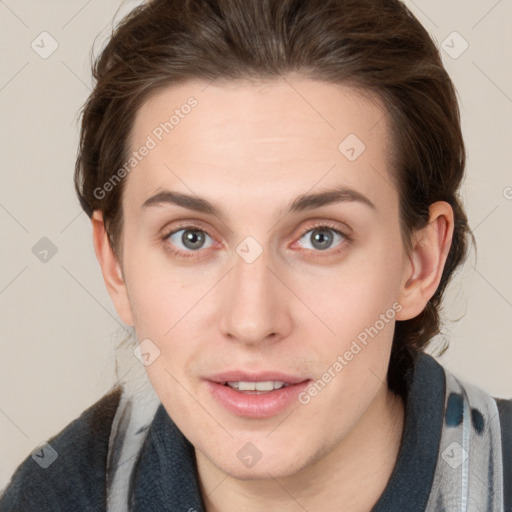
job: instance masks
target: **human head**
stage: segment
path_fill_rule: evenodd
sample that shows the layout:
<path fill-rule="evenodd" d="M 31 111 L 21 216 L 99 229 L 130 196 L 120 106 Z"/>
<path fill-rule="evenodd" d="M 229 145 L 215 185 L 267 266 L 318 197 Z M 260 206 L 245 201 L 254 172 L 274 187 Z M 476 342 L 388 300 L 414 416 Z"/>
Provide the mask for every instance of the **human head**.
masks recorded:
<path fill-rule="evenodd" d="M 305 2 L 295 0 L 265 1 L 220 0 L 216 2 L 157 0 L 137 7 L 120 24 L 95 64 L 93 72 L 97 84 L 84 107 L 79 155 L 76 162 L 75 185 L 82 207 L 90 217 L 95 209 L 101 210 L 115 251 L 121 260 L 123 217 L 121 207 L 124 179 L 106 193 L 102 188 L 129 159 L 128 139 L 137 110 L 151 94 L 167 86 L 195 78 L 211 81 L 221 78 L 229 80 L 274 78 L 296 70 L 305 76 L 340 84 L 352 84 L 377 94 L 386 106 L 395 149 L 395 178 L 400 196 L 401 223 L 404 243 L 409 248 L 412 232 L 426 225 L 429 205 L 438 200 L 447 201 L 454 210 L 455 224 L 452 243 L 439 287 L 421 314 L 396 326 L 388 378 L 391 387 L 398 385 L 398 375 L 414 353 L 424 348 L 440 328 L 439 310 L 443 293 L 452 274 L 465 257 L 469 230 L 465 213 L 457 195 L 465 165 L 465 154 L 454 87 L 442 64 L 438 51 L 427 32 L 402 2 L 395 0 L 316 0 Z"/>
<path fill-rule="evenodd" d="M 437 328 L 437 296 L 465 252 L 466 219 L 456 196 L 465 163 L 455 92 L 431 40 L 400 3 L 368 2 L 189 1 L 184 4 L 161 0 L 137 9 L 120 25 L 98 61 L 94 74 L 98 82 L 85 107 L 76 181 L 82 203 L 92 218 L 95 247 L 109 293 L 124 323 L 134 326 L 139 340 L 150 338 L 162 354 L 146 368 L 154 389 L 173 420 L 196 448 L 203 471 L 208 463 L 241 478 L 265 478 L 266 470 L 284 478 L 326 456 L 334 457 L 342 439 L 359 435 L 371 436 L 390 394 L 386 388 L 400 393 L 403 373 Z M 232 369 L 259 374 L 268 370 L 313 381 L 328 370 L 336 372 L 336 354 L 346 353 L 352 339 L 373 326 L 376 336 L 316 399 L 296 409 L 290 421 L 280 415 L 248 421 L 218 405 L 210 391 L 226 388 L 212 381 Z M 320 260 L 284 245 L 299 236 L 310 216 L 284 215 L 286 204 L 306 192 L 332 185 L 348 187 L 373 201 L 373 208 L 353 199 L 333 209 L 315 210 L 342 231 L 342 253 Z M 143 207 L 149 198 L 166 188 L 206 199 L 223 213 L 208 217 L 208 204 L 178 225 L 176 206 Z M 169 251 L 170 224 L 174 234 L 191 225 L 220 243 L 183 260 Z M 255 470 L 241 466 L 235 456 L 241 443 L 253 443 L 265 456 Z M 159 140 L 131 172 L 120 172 L 134 150 L 149 145 L 149 133 Z M 254 261 L 245 262 L 237 247 L 248 234 L 263 251 Z M 349 133 L 367 148 L 352 161 L 338 145 Z M 176 127 L 165 136 L 155 129 L 166 118 Z M 355 425 L 367 426 L 365 432 L 357 434 Z"/>

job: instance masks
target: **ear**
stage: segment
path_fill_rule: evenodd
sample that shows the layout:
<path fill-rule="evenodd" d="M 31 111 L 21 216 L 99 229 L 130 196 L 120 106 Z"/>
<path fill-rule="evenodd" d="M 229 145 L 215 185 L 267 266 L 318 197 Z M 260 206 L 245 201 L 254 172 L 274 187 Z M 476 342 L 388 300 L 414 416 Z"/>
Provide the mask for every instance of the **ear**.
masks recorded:
<path fill-rule="evenodd" d="M 126 286 L 123 275 L 121 266 L 116 256 L 109 243 L 108 235 L 105 229 L 102 212 L 96 209 L 91 217 L 93 240 L 96 256 L 100 265 L 107 290 L 118 313 L 123 322 L 130 326 L 134 325 Z"/>
<path fill-rule="evenodd" d="M 404 276 L 400 291 L 399 303 L 403 306 L 396 316 L 396 320 L 407 320 L 415 317 L 422 312 L 430 299 L 438 288 L 449 251 L 451 245 L 454 227 L 454 217 L 452 208 L 447 202 L 439 201 L 430 205 L 429 212 L 429 223 L 423 228 L 415 232 L 413 236 L 413 248 L 404 269 Z"/>

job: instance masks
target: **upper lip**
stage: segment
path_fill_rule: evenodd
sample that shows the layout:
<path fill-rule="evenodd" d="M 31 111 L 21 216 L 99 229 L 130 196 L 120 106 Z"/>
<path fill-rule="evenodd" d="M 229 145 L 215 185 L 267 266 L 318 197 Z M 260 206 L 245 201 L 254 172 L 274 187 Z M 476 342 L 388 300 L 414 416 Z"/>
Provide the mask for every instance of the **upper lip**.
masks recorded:
<path fill-rule="evenodd" d="M 254 373 L 238 370 L 229 371 L 215 374 L 206 378 L 206 380 L 223 384 L 227 382 L 261 382 L 274 381 L 283 382 L 286 384 L 295 384 L 310 380 L 307 378 L 294 376 L 279 372 L 269 371 Z"/>

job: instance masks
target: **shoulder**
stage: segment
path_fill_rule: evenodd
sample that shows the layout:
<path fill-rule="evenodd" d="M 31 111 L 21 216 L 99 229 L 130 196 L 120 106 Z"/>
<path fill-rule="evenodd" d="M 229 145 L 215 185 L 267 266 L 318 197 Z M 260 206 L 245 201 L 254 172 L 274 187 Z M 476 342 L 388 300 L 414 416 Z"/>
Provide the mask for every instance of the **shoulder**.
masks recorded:
<path fill-rule="evenodd" d="M 48 445 L 42 446 L 40 450 L 34 453 L 34 460 L 30 454 L 19 466 L 12 477 L 9 484 L 0 496 L 0 512 L 63 511 L 89 511 L 104 510 L 105 496 L 105 474 L 111 425 L 119 403 L 122 388 L 116 387 L 87 409 L 55 436 L 48 440 Z"/>

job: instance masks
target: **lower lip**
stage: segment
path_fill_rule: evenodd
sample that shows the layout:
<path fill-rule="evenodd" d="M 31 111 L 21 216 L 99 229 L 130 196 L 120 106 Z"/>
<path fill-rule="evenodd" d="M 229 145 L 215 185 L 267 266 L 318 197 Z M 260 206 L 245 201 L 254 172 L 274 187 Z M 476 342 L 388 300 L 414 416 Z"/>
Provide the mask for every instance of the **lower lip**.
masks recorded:
<path fill-rule="evenodd" d="M 284 411 L 297 401 L 298 396 L 308 385 L 310 380 L 292 385 L 273 391 L 259 394 L 239 392 L 226 385 L 210 381 L 205 381 L 215 399 L 232 414 L 239 416 L 253 418 L 266 418 L 274 416 Z"/>

